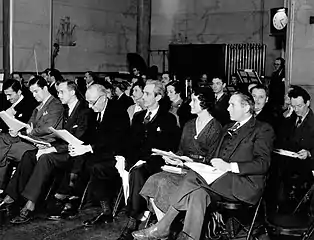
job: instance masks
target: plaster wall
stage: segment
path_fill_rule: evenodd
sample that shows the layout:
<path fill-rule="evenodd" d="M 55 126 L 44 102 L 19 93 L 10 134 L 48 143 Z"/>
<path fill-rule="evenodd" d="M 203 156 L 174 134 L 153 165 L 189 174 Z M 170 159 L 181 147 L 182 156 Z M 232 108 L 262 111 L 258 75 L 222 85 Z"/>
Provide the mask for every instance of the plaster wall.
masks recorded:
<path fill-rule="evenodd" d="M 269 13 L 271 8 L 284 6 L 284 0 L 239 0 L 235 1 L 225 0 L 216 0 L 212 1 L 204 0 L 152 0 L 151 49 L 167 49 L 169 43 L 194 43 L 198 44 L 207 43 L 211 44 L 232 43 L 263 43 L 267 45 L 266 68 L 266 75 L 270 75 L 273 69 L 273 60 L 281 54 L 281 49 L 276 49 L 274 37 L 269 36 Z M 162 58 L 161 54 L 153 53 L 150 59 L 150 64 L 157 64 L 161 70 Z"/>

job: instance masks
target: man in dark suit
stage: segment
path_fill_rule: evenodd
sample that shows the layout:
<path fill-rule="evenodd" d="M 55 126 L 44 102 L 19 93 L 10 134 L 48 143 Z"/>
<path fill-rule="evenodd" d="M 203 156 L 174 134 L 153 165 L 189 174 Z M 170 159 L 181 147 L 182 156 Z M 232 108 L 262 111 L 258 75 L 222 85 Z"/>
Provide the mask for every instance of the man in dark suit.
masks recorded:
<path fill-rule="evenodd" d="M 229 114 L 227 110 L 228 106 L 229 97 L 224 91 L 225 86 L 226 88 L 226 84 L 223 79 L 219 77 L 215 77 L 212 81 L 212 88 L 215 95 L 215 107 L 213 111 L 213 115 L 221 124 L 223 126 L 229 123 L 230 123 L 230 118 Z"/>
<path fill-rule="evenodd" d="M 63 107 L 60 101 L 56 99 L 48 92 L 47 83 L 42 77 L 37 76 L 30 81 L 30 89 L 33 95 L 40 105 L 34 109 L 26 127 L 26 132 L 27 136 L 37 140 L 43 141 L 49 144 L 55 141 L 55 138 L 48 128 L 52 126 L 56 129 L 60 129 L 62 127 L 63 117 Z M 17 132 L 11 129 L 8 134 L 0 134 L 0 179 L 2 180 L 6 174 L 9 161 L 19 162 L 26 151 L 38 149 L 36 146 L 28 142 L 22 141 Z"/>
<path fill-rule="evenodd" d="M 116 186 L 120 179 L 118 172 L 115 167 L 116 162 L 114 158 L 115 155 L 122 155 L 126 146 L 126 138 L 129 131 L 130 124 L 128 114 L 120 108 L 112 101 L 107 98 L 105 88 L 101 85 L 97 84 L 93 84 L 86 90 L 86 99 L 89 103 L 89 107 L 97 114 L 97 122 L 91 134 L 93 137 L 89 145 L 70 146 L 69 154 L 73 157 L 82 156 L 86 161 L 86 165 L 85 170 L 88 170 L 88 174 L 90 178 L 90 190 L 93 194 L 94 198 L 99 201 L 102 208 L 102 213 L 92 219 L 84 221 L 83 224 L 87 226 L 102 222 L 112 222 L 112 215 L 111 202 L 118 186 Z"/>
<path fill-rule="evenodd" d="M 285 61 L 283 58 L 279 57 L 275 59 L 274 64 L 274 71 L 273 71 L 269 85 L 269 98 L 271 104 L 275 107 L 282 107 L 284 103 L 285 87 Z"/>
<path fill-rule="evenodd" d="M 56 86 L 57 88 L 57 82 L 61 81 L 63 79 L 61 74 L 59 70 L 55 69 L 50 69 L 48 72 L 48 78 L 47 76 L 48 84 L 48 90 L 53 97 L 58 98 L 58 92 Z"/>
<path fill-rule="evenodd" d="M 275 145 L 275 148 L 287 150 L 297 153 L 294 158 L 277 154 L 275 156 L 274 163 L 278 163 L 277 168 L 277 172 L 275 175 L 279 176 L 279 181 L 282 182 L 278 205 L 282 202 L 286 201 L 289 195 L 297 198 L 297 192 L 305 194 L 313 180 L 312 169 L 313 171 L 314 144 L 313 140 L 314 136 L 314 114 L 310 107 L 310 96 L 306 90 L 296 85 L 289 93 L 288 95 L 291 100 L 291 106 L 293 109 L 295 114 L 292 115 L 284 121 L 278 132 Z M 275 188 L 276 193 L 280 192 L 276 189 Z"/>
<path fill-rule="evenodd" d="M 5 111 L 10 115 L 13 116 L 18 120 L 23 122 L 26 123 L 28 122 L 31 116 L 33 111 L 38 104 L 33 97 L 29 98 L 31 97 L 24 96 L 20 82 L 14 79 L 9 79 L 4 82 L 3 87 L 4 94 L 6 95 L 6 99 L 10 102 L 11 106 Z M 2 132 L 8 132 L 8 128 L 2 120 L 0 120 L 1 121 L 0 125 L 0 129 L 2 129 Z"/>
<path fill-rule="evenodd" d="M 164 164 L 164 160 L 158 156 L 151 156 L 152 152 L 152 148 L 155 148 L 167 151 L 176 151 L 179 141 L 179 130 L 175 116 L 158 104 L 164 95 L 164 89 L 162 83 L 159 81 L 147 81 L 144 91 L 143 99 L 146 110 L 138 113 L 134 115 L 131 126 L 131 130 L 128 153 L 126 154 L 127 169 L 129 169 L 140 160 L 146 161 L 144 164 L 133 168 L 130 172 L 129 179 L 129 191 L 128 206 L 129 222 L 123 231 L 119 239 L 129 239 L 132 231 L 138 229 L 139 221 L 147 207 L 145 199 L 141 197 L 139 193 L 149 176 L 162 170 L 159 168 Z"/>
<path fill-rule="evenodd" d="M 185 178 L 181 183 L 179 190 L 171 196 L 171 206 L 163 218 L 155 225 L 149 228 L 132 233 L 135 239 L 156 239 L 168 237 L 171 224 L 180 211 L 186 211 L 184 222 L 183 230 L 180 236 L 179 240 L 199 240 L 200 238 L 205 213 L 208 206 L 217 200 L 221 200 L 241 202 L 249 204 L 256 204 L 263 193 L 267 172 L 270 164 L 274 132 L 270 125 L 260 122 L 254 118 L 254 101 L 251 95 L 240 93 L 236 93 L 230 98 L 228 110 L 231 120 L 235 121 L 235 124 L 227 125 L 224 129 L 223 135 L 216 153 L 216 157 L 211 160 L 212 167 L 225 172 L 221 177 L 209 185 L 195 172 L 189 171 Z"/>
<path fill-rule="evenodd" d="M 128 83 L 125 81 L 123 82 L 115 82 L 114 85 L 115 94 L 117 97 L 117 101 L 121 107 L 122 109 L 126 111 L 129 107 L 130 106 L 134 104 L 134 103 L 133 99 L 125 94 L 126 89 L 127 91 L 127 87 Z"/>
<path fill-rule="evenodd" d="M 24 223 L 30 220 L 30 215 L 29 211 L 33 211 L 35 209 L 35 205 L 45 183 L 46 183 L 54 169 L 57 168 L 67 170 L 72 159 L 68 153 L 68 144 L 61 139 L 51 144 L 51 147 L 42 149 L 29 151 L 24 154 L 21 161 L 16 170 L 6 190 L 8 197 L 15 201 L 19 199 L 20 195 L 26 199 L 27 203 L 21 211 L 20 215 L 10 221 L 15 224 Z M 63 128 L 79 139 L 84 140 L 84 136 L 87 130 L 90 117 L 90 111 L 84 101 L 79 101 L 77 97 L 77 86 L 74 82 L 66 80 L 62 82 L 58 85 L 59 97 L 62 103 L 66 105 L 66 111 L 64 111 L 64 121 Z"/>
<path fill-rule="evenodd" d="M 268 123 L 272 126 L 275 131 L 276 131 L 279 124 L 281 118 L 280 117 L 276 115 L 276 113 L 272 107 L 268 102 L 268 89 L 263 85 L 259 84 L 255 86 L 250 90 L 252 96 L 253 96 L 255 103 L 255 118 L 260 121 Z"/>

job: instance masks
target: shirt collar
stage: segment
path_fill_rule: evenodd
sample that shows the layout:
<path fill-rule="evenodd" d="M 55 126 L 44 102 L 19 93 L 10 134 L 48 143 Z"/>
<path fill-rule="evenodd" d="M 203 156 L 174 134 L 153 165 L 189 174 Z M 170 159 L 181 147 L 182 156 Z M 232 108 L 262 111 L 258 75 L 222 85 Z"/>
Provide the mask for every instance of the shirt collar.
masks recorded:
<path fill-rule="evenodd" d="M 151 112 L 151 116 L 150 119 L 152 119 L 157 113 L 159 109 L 159 104 L 158 107 L 156 109 L 152 110 L 150 110 L 148 109 L 146 114 L 145 117 L 147 116 L 149 112 Z"/>
<path fill-rule="evenodd" d="M 218 94 L 215 94 L 216 100 L 218 100 L 223 96 L 224 92 L 222 92 Z"/>
<path fill-rule="evenodd" d="M 68 116 L 70 116 L 74 109 L 78 101 L 78 99 L 75 99 L 72 103 L 68 104 L 69 109 Z"/>
<path fill-rule="evenodd" d="M 18 106 L 18 102 L 19 104 L 24 98 L 24 97 L 22 94 L 19 99 L 14 103 L 11 105 L 11 108 L 14 108 L 17 104 Z"/>
<path fill-rule="evenodd" d="M 252 114 L 251 116 L 246 119 L 245 119 L 238 123 L 240 123 L 240 126 L 238 128 L 242 127 L 243 125 L 249 121 L 252 117 Z"/>
<path fill-rule="evenodd" d="M 49 99 L 51 99 L 49 98 L 53 96 L 50 94 L 49 94 L 47 98 L 42 101 L 41 104 L 37 107 L 39 111 L 44 105 L 45 105 L 48 100 Z"/>

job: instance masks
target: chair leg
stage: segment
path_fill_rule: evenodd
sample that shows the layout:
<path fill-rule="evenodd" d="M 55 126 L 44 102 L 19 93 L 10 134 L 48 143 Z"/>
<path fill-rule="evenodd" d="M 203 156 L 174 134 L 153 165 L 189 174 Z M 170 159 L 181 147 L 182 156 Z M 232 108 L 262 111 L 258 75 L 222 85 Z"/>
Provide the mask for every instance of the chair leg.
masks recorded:
<path fill-rule="evenodd" d="M 113 218 L 115 217 L 119 206 L 120 205 L 123 194 L 123 187 L 121 187 L 116 200 L 114 206 L 113 211 L 112 215 L 113 213 Z"/>
<path fill-rule="evenodd" d="M 248 232 L 247 237 L 246 239 L 249 240 L 251 236 L 252 232 L 257 216 L 260 206 L 261 206 L 262 199 L 261 197 L 256 208 L 253 219 Z"/>
<path fill-rule="evenodd" d="M 89 181 L 86 186 L 82 197 L 81 200 L 80 204 L 78 209 L 81 210 L 86 196 L 89 186 L 91 182 L 92 181 Z"/>
<path fill-rule="evenodd" d="M 56 182 L 56 181 L 55 177 L 51 185 L 47 194 L 45 198 L 45 201 L 47 201 L 51 194 L 53 188 Z"/>

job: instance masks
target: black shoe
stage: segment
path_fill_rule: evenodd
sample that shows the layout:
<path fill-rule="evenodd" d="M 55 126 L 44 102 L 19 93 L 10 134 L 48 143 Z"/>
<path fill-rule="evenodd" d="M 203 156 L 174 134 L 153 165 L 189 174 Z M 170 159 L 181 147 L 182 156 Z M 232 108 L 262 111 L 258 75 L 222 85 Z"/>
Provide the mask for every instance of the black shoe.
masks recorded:
<path fill-rule="evenodd" d="M 84 226 L 88 227 L 98 224 L 105 223 L 109 223 L 113 222 L 113 218 L 112 214 L 109 215 L 102 213 L 97 216 L 91 219 L 87 220 L 86 219 L 83 223 Z"/>
<path fill-rule="evenodd" d="M 20 215 L 14 218 L 10 221 L 10 223 L 15 224 L 21 224 L 29 222 L 32 218 L 32 211 L 29 210 L 25 208 L 23 208 L 20 213 Z"/>
<path fill-rule="evenodd" d="M 132 240 L 134 239 L 131 233 L 134 231 L 138 230 L 138 228 L 140 221 L 137 220 L 131 217 L 130 217 L 128 222 L 127 224 L 122 231 L 121 235 L 120 236 L 117 240 Z"/>

